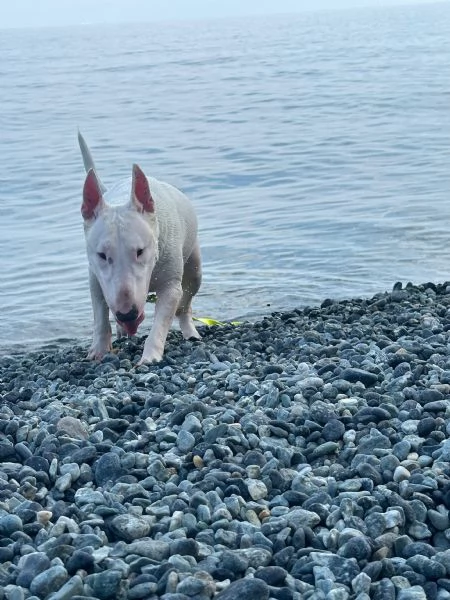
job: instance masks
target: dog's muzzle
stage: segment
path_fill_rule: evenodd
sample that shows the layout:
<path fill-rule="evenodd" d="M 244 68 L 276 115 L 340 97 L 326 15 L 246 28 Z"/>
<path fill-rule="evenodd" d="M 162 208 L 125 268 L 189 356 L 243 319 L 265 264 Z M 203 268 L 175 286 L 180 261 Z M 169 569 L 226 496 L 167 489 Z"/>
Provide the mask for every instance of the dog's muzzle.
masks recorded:
<path fill-rule="evenodd" d="M 140 313 L 134 306 L 128 313 L 122 313 L 119 311 L 115 314 L 117 322 L 128 335 L 131 336 L 135 335 L 140 324 L 144 320 L 145 314 L 144 312 Z"/>
<path fill-rule="evenodd" d="M 137 307 L 133 307 L 128 313 L 122 313 L 119 311 L 115 314 L 117 320 L 122 323 L 126 323 L 134 321 L 138 318 L 139 314 Z"/>

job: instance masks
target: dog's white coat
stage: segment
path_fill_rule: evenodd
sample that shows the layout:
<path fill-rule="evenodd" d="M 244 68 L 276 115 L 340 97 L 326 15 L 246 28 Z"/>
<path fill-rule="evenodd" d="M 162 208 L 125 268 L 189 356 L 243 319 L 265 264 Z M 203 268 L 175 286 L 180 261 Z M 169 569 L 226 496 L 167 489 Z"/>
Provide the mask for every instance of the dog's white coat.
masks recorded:
<path fill-rule="evenodd" d="M 117 184 L 108 191 L 97 177 L 91 154 L 80 133 L 78 137 L 87 175 L 84 187 L 82 209 L 89 266 L 89 279 L 94 318 L 94 332 L 89 358 L 98 359 L 111 350 L 111 328 L 109 320 L 110 310 L 118 323 L 117 330 L 119 336 L 127 333 L 133 336 L 144 317 L 144 310 L 148 292 L 154 292 L 157 296 L 153 326 L 145 343 L 140 364 L 162 360 L 167 335 L 174 317 L 178 317 L 181 331 L 185 339 L 200 338 L 192 320 L 191 301 L 201 284 L 201 261 L 197 235 L 197 219 L 190 200 L 175 187 L 144 175 L 138 166 L 134 164 L 132 177 Z"/>

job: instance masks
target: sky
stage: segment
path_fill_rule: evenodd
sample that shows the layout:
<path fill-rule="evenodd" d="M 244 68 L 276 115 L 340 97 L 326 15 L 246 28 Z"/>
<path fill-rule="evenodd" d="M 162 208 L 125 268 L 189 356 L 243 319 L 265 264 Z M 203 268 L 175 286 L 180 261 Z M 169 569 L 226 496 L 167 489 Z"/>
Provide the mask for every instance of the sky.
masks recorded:
<path fill-rule="evenodd" d="M 437 0 L 163 0 L 0 0 L 0 28 L 56 26 L 90 23 L 146 22 L 168 20 L 204 19 L 261 14 L 295 13 L 307 10 L 333 9 L 374 6 L 391 6 L 405 4 L 433 4 Z"/>

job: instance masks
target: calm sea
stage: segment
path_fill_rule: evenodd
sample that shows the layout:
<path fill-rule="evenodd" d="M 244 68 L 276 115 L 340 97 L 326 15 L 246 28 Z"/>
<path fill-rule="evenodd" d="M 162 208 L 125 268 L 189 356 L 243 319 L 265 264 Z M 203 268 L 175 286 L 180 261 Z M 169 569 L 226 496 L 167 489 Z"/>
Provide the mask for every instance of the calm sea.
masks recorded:
<path fill-rule="evenodd" d="M 16 343 L 32 345 L 57 338 L 85 338 L 91 334 L 91 313 L 83 235 L 79 206 L 84 173 L 75 135 L 79 126 L 93 150 L 100 176 L 106 184 L 130 173 L 132 162 L 137 162 L 150 174 L 175 184 L 191 196 L 198 210 L 204 265 L 204 285 L 194 304 L 195 314 L 220 319 L 252 319 L 276 310 L 318 303 L 327 297 L 367 296 L 390 287 L 397 280 L 418 282 L 450 280 L 450 2 L 436 5 L 201 22 L 0 31 L 0 273 L 1 347 L 6 350 Z"/>

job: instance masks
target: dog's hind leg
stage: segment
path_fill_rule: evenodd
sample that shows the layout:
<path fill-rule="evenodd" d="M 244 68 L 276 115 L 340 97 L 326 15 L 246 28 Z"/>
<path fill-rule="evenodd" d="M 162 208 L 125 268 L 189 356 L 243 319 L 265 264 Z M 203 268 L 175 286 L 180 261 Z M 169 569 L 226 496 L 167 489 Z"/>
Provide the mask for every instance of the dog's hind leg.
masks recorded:
<path fill-rule="evenodd" d="M 178 318 L 181 331 L 184 338 L 187 339 L 193 338 L 200 339 L 200 336 L 195 327 L 192 317 L 192 309 L 191 304 L 193 296 L 197 293 L 200 287 L 202 275 L 201 266 L 201 258 L 199 246 L 197 242 L 192 252 L 184 266 L 182 285 L 183 294 L 177 308 L 176 315 Z"/>

